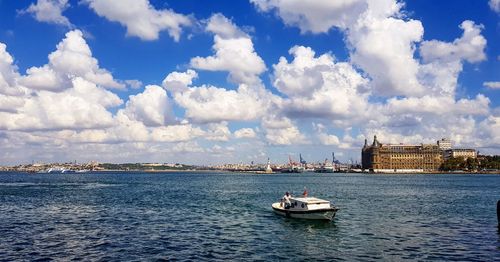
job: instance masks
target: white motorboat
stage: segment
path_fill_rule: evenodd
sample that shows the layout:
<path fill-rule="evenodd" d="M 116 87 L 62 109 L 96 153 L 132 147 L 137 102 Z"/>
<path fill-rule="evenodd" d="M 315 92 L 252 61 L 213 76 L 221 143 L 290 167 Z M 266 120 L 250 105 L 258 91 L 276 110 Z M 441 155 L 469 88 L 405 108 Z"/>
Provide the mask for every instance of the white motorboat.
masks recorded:
<path fill-rule="evenodd" d="M 285 208 L 285 204 L 283 201 L 274 203 L 272 205 L 274 212 L 278 214 L 286 217 L 306 219 L 325 220 L 332 220 L 339 209 L 331 204 L 329 201 L 313 197 L 290 197 L 291 206 L 289 208 Z"/>

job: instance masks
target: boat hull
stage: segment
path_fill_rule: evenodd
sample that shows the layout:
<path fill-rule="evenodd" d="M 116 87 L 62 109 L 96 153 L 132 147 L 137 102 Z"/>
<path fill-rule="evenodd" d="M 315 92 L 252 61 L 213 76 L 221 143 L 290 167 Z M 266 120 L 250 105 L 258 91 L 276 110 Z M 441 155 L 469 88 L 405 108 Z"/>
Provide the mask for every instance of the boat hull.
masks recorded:
<path fill-rule="evenodd" d="M 332 221 L 335 216 L 338 209 L 334 207 L 328 208 L 328 209 L 306 210 L 299 210 L 301 211 L 296 210 L 292 210 L 288 209 L 280 208 L 278 202 L 278 207 L 273 204 L 273 211 L 277 214 L 286 217 L 302 219 L 321 220 L 328 220 Z"/>

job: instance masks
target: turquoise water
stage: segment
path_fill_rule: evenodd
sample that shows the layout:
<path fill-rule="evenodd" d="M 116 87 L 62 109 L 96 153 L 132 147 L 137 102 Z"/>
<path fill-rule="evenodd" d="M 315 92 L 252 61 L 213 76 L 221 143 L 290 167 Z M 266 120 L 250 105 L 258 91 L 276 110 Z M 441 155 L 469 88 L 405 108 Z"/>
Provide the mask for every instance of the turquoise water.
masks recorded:
<path fill-rule="evenodd" d="M 285 260 L 299 261 L 370 260 L 435 260 L 500 261 L 500 235 L 497 230 L 496 201 L 500 199 L 500 175 L 379 175 L 357 174 L 287 174 L 265 175 L 200 173 L 153 173 L 63 174 L 43 174 L 0 173 L 0 260 L 164 260 L 260 260 L 264 261 Z M 330 200 L 341 209 L 333 222 L 315 222 L 290 219 L 275 215 L 269 206 L 288 191 L 300 194 L 305 186 L 309 189 L 310 195 Z"/>

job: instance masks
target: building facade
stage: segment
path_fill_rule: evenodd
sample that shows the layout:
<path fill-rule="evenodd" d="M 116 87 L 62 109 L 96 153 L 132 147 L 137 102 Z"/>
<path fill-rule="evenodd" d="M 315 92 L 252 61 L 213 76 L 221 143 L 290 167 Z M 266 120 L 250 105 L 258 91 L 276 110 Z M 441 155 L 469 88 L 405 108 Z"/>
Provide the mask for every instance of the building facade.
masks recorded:
<path fill-rule="evenodd" d="M 445 150 L 443 154 L 444 155 L 444 159 L 447 160 L 447 159 L 461 157 L 465 159 L 465 160 L 469 158 L 473 158 L 473 159 L 477 158 L 477 151 L 473 149 L 456 149 L 458 148 L 454 149 Z"/>
<path fill-rule="evenodd" d="M 437 144 L 441 150 L 448 150 L 452 149 L 452 142 L 451 140 L 446 138 L 442 138 L 442 139 L 437 141 Z"/>
<path fill-rule="evenodd" d="M 402 144 L 383 144 L 378 141 L 375 135 L 372 145 L 368 145 L 365 138 L 365 144 L 362 150 L 362 169 L 377 172 L 416 172 L 437 171 L 443 162 L 443 151 L 439 145 L 425 144 L 414 145 Z"/>

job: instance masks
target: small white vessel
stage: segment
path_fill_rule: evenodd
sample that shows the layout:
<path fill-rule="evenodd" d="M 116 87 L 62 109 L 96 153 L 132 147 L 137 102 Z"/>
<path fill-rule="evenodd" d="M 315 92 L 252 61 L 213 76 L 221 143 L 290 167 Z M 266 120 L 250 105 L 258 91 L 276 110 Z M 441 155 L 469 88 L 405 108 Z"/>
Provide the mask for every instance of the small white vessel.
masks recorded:
<path fill-rule="evenodd" d="M 291 206 L 289 208 L 285 208 L 285 202 L 277 202 L 272 204 L 272 207 L 275 213 L 286 217 L 306 219 L 325 220 L 332 220 L 339 209 L 331 204 L 329 201 L 313 197 L 290 197 Z"/>

